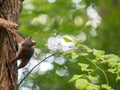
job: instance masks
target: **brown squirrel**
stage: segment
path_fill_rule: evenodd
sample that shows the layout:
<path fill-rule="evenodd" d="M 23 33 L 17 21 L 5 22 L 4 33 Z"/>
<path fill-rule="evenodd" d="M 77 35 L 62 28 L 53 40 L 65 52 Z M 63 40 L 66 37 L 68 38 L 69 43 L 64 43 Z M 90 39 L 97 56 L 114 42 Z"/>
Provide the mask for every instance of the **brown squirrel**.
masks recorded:
<path fill-rule="evenodd" d="M 37 43 L 33 41 L 32 40 L 31 38 L 33 37 L 25 38 L 25 39 L 21 41 L 22 40 L 18 39 L 20 37 L 21 39 L 21 36 L 18 34 L 17 33 L 14 35 L 19 35 L 19 36 L 16 37 L 18 45 L 18 54 L 9 62 L 14 62 L 20 59 L 21 59 L 21 63 L 20 64 L 17 68 L 19 69 L 25 66 L 29 61 L 33 55 L 34 51 L 34 48 L 31 46 L 33 46 Z M 20 41 L 20 42 L 19 43 L 19 41 Z"/>
<path fill-rule="evenodd" d="M 20 64 L 17 68 L 19 69 L 23 67 L 28 63 L 32 56 L 34 52 L 34 48 L 31 46 L 33 46 L 37 43 L 34 41 L 33 42 L 31 38 L 33 37 L 30 37 L 24 39 L 21 35 L 20 35 L 16 32 L 15 28 L 17 27 L 17 24 L 11 22 L 4 19 L 0 18 L 0 26 L 4 26 L 2 27 L 6 28 L 6 30 L 10 32 L 12 34 L 13 34 L 18 45 L 18 52 L 16 56 L 11 60 L 10 59 L 10 63 L 17 61 L 19 59 L 21 59 L 21 63 Z"/>

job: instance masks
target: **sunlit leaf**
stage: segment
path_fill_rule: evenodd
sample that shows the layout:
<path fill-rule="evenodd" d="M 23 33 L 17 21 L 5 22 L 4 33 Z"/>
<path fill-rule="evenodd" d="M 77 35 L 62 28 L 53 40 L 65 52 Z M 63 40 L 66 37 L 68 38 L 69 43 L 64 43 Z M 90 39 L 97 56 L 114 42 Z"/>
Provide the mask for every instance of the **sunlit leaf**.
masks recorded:
<path fill-rule="evenodd" d="M 112 86 L 108 86 L 107 84 L 102 84 L 101 87 L 102 89 L 109 90 L 115 90 L 110 87 Z"/>
<path fill-rule="evenodd" d="M 120 76 L 117 76 L 116 81 L 119 81 L 120 80 Z"/>
<path fill-rule="evenodd" d="M 113 67 L 120 66 L 118 64 L 120 63 L 118 63 L 120 60 L 119 56 L 112 54 L 107 54 L 109 55 L 104 55 L 104 58 L 107 59 L 101 62 L 104 63 L 108 63 L 108 66 Z"/>
<path fill-rule="evenodd" d="M 75 75 L 68 81 L 71 82 L 72 82 L 80 78 L 81 77 L 83 76 L 81 75 Z"/>
<path fill-rule="evenodd" d="M 84 49 L 88 52 L 91 52 L 92 50 L 92 49 L 85 45 L 82 45 L 83 49 Z"/>
<path fill-rule="evenodd" d="M 88 64 L 80 63 L 77 64 L 81 67 L 82 72 L 83 71 L 92 72 L 95 70 L 93 69 L 89 69 L 88 67 L 90 66 Z"/>
<path fill-rule="evenodd" d="M 103 51 L 98 50 L 94 49 L 93 50 L 93 54 L 98 58 L 100 58 L 104 56 L 105 52 Z"/>
<path fill-rule="evenodd" d="M 82 71 L 86 71 L 89 65 L 87 64 L 82 63 L 78 63 L 78 64 L 81 68 Z"/>
<path fill-rule="evenodd" d="M 72 42 L 72 40 L 68 39 L 70 38 L 64 37 L 62 38 L 67 42 Z"/>
<path fill-rule="evenodd" d="M 99 81 L 97 77 L 94 77 L 90 75 L 87 76 L 92 83 L 98 83 Z"/>
<path fill-rule="evenodd" d="M 89 83 L 86 79 L 78 79 L 77 81 L 76 79 L 75 86 L 76 88 L 82 90 L 86 89 Z"/>
<path fill-rule="evenodd" d="M 79 57 L 79 55 L 77 53 L 73 52 L 72 53 L 71 57 L 72 55 L 72 59 L 75 59 Z"/>
<path fill-rule="evenodd" d="M 86 53 L 80 53 L 81 56 L 88 56 L 90 54 Z"/>
<path fill-rule="evenodd" d="M 120 57 L 114 54 L 108 54 L 104 56 L 104 58 L 113 60 L 118 61 L 120 60 Z"/>
<path fill-rule="evenodd" d="M 116 81 L 119 81 L 120 79 L 120 75 L 118 74 L 117 73 Z"/>
<path fill-rule="evenodd" d="M 112 73 L 115 73 L 116 71 L 116 69 L 111 69 L 111 68 L 106 71 L 108 71 Z"/>
<path fill-rule="evenodd" d="M 93 84 L 89 84 L 86 89 L 87 90 L 100 90 L 100 86 L 98 85 Z"/>

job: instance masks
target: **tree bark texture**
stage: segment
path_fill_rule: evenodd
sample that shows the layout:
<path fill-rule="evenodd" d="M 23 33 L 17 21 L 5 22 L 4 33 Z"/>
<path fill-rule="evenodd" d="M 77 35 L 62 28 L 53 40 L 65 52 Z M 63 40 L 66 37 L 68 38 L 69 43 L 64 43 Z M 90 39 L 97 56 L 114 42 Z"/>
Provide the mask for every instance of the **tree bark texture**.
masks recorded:
<path fill-rule="evenodd" d="M 0 90 L 18 90 L 18 76 L 17 67 L 17 63 L 15 63 L 9 64 L 9 60 L 10 60 L 14 57 L 16 53 L 16 49 L 15 47 L 16 43 L 14 38 L 12 34 L 7 31 L 4 27 L 0 25 Z M 1 18 L 5 19 L 14 23 L 17 23 L 18 21 L 19 15 L 21 11 L 22 7 L 22 0 L 0 0 L 0 18 Z"/>

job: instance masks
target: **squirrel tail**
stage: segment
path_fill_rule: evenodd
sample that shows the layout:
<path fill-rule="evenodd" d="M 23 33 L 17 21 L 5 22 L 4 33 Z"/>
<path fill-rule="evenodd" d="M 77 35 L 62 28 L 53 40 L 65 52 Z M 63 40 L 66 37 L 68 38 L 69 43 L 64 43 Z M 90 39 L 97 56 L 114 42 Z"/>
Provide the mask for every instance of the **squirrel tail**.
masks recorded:
<path fill-rule="evenodd" d="M 20 65 L 16 68 L 19 69 L 25 66 L 30 60 L 30 59 L 23 58 L 21 61 Z"/>

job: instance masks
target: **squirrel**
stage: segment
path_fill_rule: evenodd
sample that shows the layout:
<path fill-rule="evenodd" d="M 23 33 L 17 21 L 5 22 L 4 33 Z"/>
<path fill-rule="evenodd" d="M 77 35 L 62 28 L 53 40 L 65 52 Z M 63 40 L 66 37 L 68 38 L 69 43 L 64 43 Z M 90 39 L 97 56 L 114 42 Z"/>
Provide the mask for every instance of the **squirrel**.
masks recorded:
<path fill-rule="evenodd" d="M 34 52 L 34 48 L 31 46 L 33 46 L 37 43 L 36 42 L 32 40 L 32 37 L 24 38 L 19 34 L 17 33 L 15 29 L 17 26 L 17 24 L 11 22 L 4 19 L 0 18 L 0 26 L 2 26 L 13 35 L 17 43 L 18 47 L 18 52 L 16 56 L 11 60 L 10 59 L 10 63 L 14 62 L 20 59 L 21 59 L 21 63 L 20 64 L 17 68 L 19 69 L 22 68 L 28 63 L 32 56 Z"/>
<path fill-rule="evenodd" d="M 32 37 L 25 38 L 25 39 L 21 41 L 22 40 L 18 38 L 20 37 L 21 39 L 21 37 L 19 34 L 15 34 L 15 35 L 19 35 L 19 36 L 16 37 L 16 38 L 18 45 L 18 54 L 9 62 L 11 63 L 16 61 L 20 59 L 21 59 L 21 63 L 20 64 L 17 68 L 19 69 L 25 66 L 29 61 L 33 55 L 34 51 L 34 48 L 31 46 L 33 46 L 37 43 L 31 40 L 33 39 L 31 39 Z M 20 42 L 19 43 L 19 41 L 20 41 Z"/>

